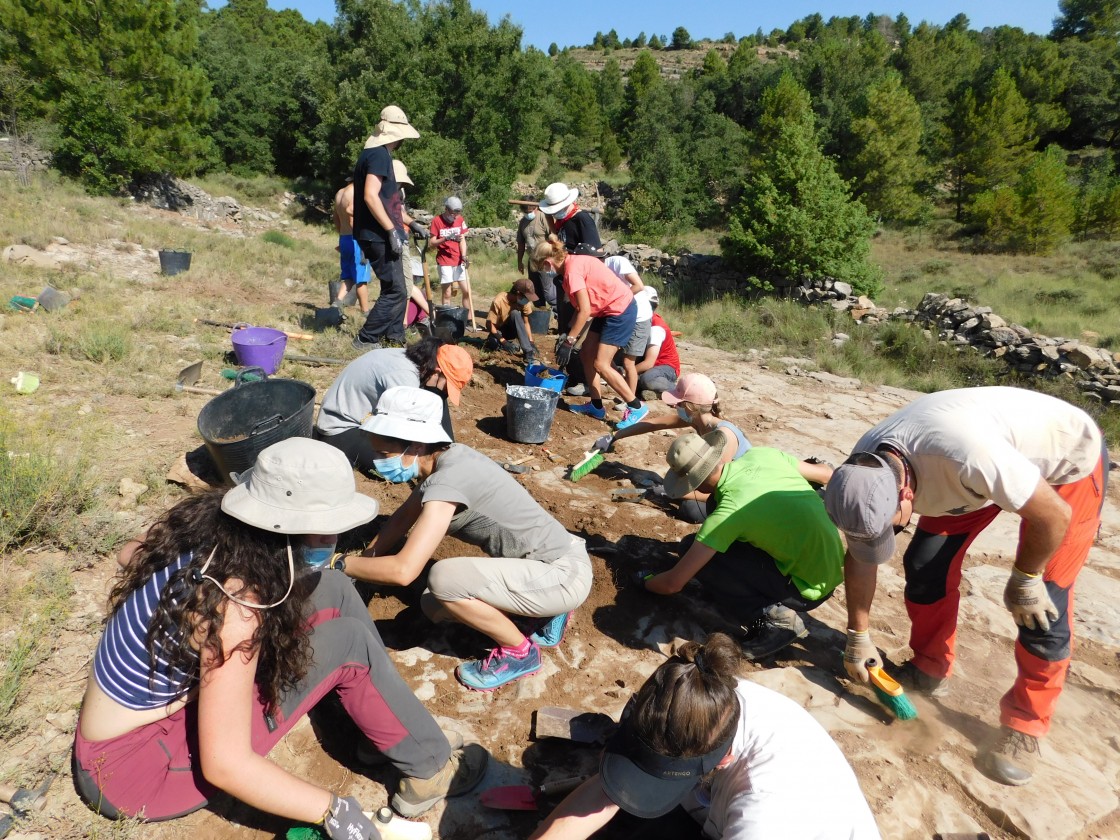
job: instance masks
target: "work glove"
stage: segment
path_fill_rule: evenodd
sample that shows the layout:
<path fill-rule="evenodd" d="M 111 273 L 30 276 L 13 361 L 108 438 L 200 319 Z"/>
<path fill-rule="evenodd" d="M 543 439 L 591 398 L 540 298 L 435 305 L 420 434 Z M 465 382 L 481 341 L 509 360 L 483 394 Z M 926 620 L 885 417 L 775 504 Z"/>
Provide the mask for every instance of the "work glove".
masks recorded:
<path fill-rule="evenodd" d="M 353 797 L 340 798 L 333 795 L 328 815 L 324 821 L 324 830 L 330 840 L 379 840 L 381 835 L 372 820 L 365 816 L 357 799 Z"/>
<path fill-rule="evenodd" d="M 568 335 L 561 335 L 557 343 L 555 351 L 555 356 L 557 367 L 564 369 L 570 362 L 574 348 L 574 344 L 568 341 Z"/>
<path fill-rule="evenodd" d="M 595 440 L 591 449 L 597 450 L 603 453 L 608 453 L 613 445 L 614 439 L 612 434 L 608 433 L 603 435 Z"/>
<path fill-rule="evenodd" d="M 1042 574 L 1032 576 L 1013 567 L 1012 571 L 1004 592 L 1004 604 L 1011 613 L 1017 625 L 1043 631 L 1049 630 L 1051 622 L 1058 619 L 1059 613 L 1048 592 Z"/>
<path fill-rule="evenodd" d="M 499 344 L 500 350 L 510 353 L 514 353 L 515 349 L 510 342 L 506 340 L 502 340 Z"/>
<path fill-rule="evenodd" d="M 664 502 L 669 501 L 669 497 L 665 489 L 663 483 L 659 483 L 652 484 L 646 491 L 645 497 L 653 501 Z"/>
<path fill-rule="evenodd" d="M 429 228 L 418 221 L 414 220 L 409 223 L 409 227 L 415 237 L 419 239 L 428 239 L 430 235 Z"/>
<path fill-rule="evenodd" d="M 849 629 L 847 633 L 847 642 L 844 654 L 844 664 L 849 676 L 865 683 L 869 682 L 869 676 L 867 668 L 867 660 L 878 659 L 878 651 L 871 642 L 868 631 L 857 631 Z"/>
<path fill-rule="evenodd" d="M 461 258 L 460 263 L 463 268 L 469 268 L 470 262 L 468 258 L 465 257 Z"/>
<path fill-rule="evenodd" d="M 400 256 L 407 243 L 407 237 L 403 232 L 395 228 L 389 233 L 388 244 L 391 251 L 395 256 Z"/>
<path fill-rule="evenodd" d="M 498 335 L 494 334 L 490 334 L 484 342 L 484 349 L 492 351 L 498 349 L 502 343 Z"/>
<path fill-rule="evenodd" d="M 629 582 L 636 588 L 644 591 L 648 591 L 646 588 L 646 582 L 658 573 L 648 569 L 641 569 L 629 575 Z"/>

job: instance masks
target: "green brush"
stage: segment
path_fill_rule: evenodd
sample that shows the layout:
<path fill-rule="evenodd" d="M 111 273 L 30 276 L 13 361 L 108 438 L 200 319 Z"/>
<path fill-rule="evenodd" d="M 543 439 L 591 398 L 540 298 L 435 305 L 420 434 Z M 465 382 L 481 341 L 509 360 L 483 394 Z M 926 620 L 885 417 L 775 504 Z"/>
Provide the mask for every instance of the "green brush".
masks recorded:
<path fill-rule="evenodd" d="M 601 451 L 592 449 L 592 451 L 585 453 L 582 459 L 570 469 L 569 478 L 573 482 L 578 481 L 597 468 L 604 462 L 605 458 Z"/>
<path fill-rule="evenodd" d="M 286 840 L 325 840 L 326 836 L 320 829 L 314 826 L 296 826 L 288 829 L 285 836 Z"/>
<path fill-rule="evenodd" d="M 879 701 L 900 721 L 906 721 L 916 719 L 919 715 L 917 709 L 905 694 L 900 684 L 886 673 L 879 665 L 875 658 L 867 660 L 866 664 L 871 684 Z"/>

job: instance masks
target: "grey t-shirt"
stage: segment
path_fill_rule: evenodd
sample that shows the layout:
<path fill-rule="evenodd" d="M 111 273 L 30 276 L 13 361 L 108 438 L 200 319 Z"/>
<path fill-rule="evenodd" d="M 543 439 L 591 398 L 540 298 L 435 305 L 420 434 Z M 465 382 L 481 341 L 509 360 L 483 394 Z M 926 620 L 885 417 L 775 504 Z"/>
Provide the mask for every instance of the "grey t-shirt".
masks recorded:
<path fill-rule="evenodd" d="M 435 470 L 419 487 L 422 502 L 445 501 L 461 506 L 451 521 L 449 533 L 470 544 L 480 547 L 491 557 L 518 558 L 552 562 L 570 551 L 573 539 L 560 523 L 546 512 L 521 485 L 492 460 L 463 444 L 453 444 L 439 455 Z"/>
<path fill-rule="evenodd" d="M 349 364 L 330 386 L 324 396 L 316 424 L 319 431 L 325 435 L 334 435 L 358 427 L 373 410 L 384 390 L 396 386 L 420 387 L 419 374 L 415 365 L 408 360 L 403 348 L 386 348 L 367 352 Z"/>

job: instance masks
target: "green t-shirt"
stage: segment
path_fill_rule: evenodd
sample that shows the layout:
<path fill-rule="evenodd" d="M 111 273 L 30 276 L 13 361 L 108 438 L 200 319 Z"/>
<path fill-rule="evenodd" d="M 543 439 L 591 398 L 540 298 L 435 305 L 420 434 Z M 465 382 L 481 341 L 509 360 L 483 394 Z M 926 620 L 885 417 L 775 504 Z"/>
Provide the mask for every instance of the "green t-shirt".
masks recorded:
<path fill-rule="evenodd" d="M 786 575 L 805 598 L 815 600 L 825 597 L 843 580 L 844 549 L 837 530 L 828 517 L 822 501 L 798 471 L 796 459 L 780 450 L 756 446 L 725 466 L 714 495 L 715 507 L 698 531 L 697 540 L 722 554 L 736 541 L 747 542 L 770 555 L 781 572 Z"/>

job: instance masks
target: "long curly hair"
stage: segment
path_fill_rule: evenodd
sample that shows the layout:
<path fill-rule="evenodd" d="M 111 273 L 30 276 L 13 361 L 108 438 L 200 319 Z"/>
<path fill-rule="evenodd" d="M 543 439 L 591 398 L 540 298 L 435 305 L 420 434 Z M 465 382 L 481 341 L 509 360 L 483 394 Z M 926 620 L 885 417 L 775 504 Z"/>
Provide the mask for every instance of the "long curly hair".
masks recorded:
<path fill-rule="evenodd" d="M 260 621 L 251 639 L 226 652 L 220 638 L 224 613 L 230 602 L 212 581 L 195 582 L 194 572 L 200 570 L 213 549 L 217 549 L 207 572 L 239 598 L 252 598 L 266 605 L 282 599 L 289 585 L 287 537 L 244 524 L 220 510 L 225 490 L 213 490 L 194 495 L 175 505 L 153 524 L 108 597 L 110 614 L 121 608 L 132 593 L 144 586 L 154 574 L 188 553 L 191 561 L 169 577 L 149 626 L 146 645 L 153 663 L 158 655 L 174 667 L 197 675 L 200 655 L 208 654 L 223 662 L 236 653 L 259 653 L 255 680 L 262 703 L 274 712 L 284 692 L 303 680 L 311 660 L 311 648 L 306 628 L 305 604 L 313 586 L 313 578 L 298 574 L 289 597 L 276 607 L 255 611 Z M 240 589 L 232 589 L 226 582 L 232 579 L 242 581 Z M 184 694 L 192 687 L 188 684 L 181 687 Z"/>
<path fill-rule="evenodd" d="M 741 658 L 739 645 L 726 634 L 713 632 L 703 645 L 693 642 L 684 643 L 647 680 L 634 697 L 632 710 L 634 731 L 653 750 L 663 755 L 677 757 L 692 757 L 708 754 L 731 736 L 738 722 L 740 710 L 735 690 Z"/>

